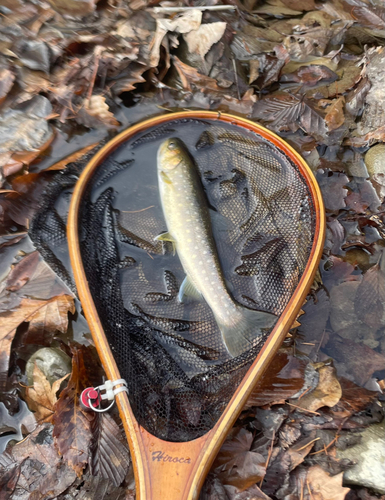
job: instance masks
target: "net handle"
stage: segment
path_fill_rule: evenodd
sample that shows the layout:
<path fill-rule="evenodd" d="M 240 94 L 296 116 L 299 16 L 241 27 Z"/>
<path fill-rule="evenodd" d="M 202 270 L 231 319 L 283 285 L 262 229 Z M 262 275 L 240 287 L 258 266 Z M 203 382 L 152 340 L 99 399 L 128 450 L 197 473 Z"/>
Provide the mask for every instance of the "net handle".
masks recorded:
<path fill-rule="evenodd" d="M 70 258 L 80 299 L 99 355 L 108 378 L 112 380 L 121 379 L 120 374 L 104 332 L 93 301 L 83 267 L 78 236 L 78 215 L 82 198 L 88 183 L 98 165 L 122 143 L 134 135 L 151 127 L 178 119 L 206 119 L 218 124 L 224 122 L 239 126 L 256 133 L 273 144 L 290 158 L 298 168 L 308 187 L 312 197 L 316 214 L 315 236 L 308 262 L 297 288 L 259 354 L 248 371 L 214 428 L 199 439 L 185 443 L 172 443 L 161 440 L 151 435 L 137 423 L 125 392 L 116 395 L 116 399 L 132 455 L 138 500 L 158 500 L 163 497 L 172 500 L 197 500 L 205 477 L 221 445 L 247 399 L 278 349 L 297 315 L 311 285 L 322 253 L 325 234 L 325 212 L 320 189 L 310 169 L 300 155 L 289 145 L 272 132 L 252 121 L 232 115 L 209 111 L 184 111 L 157 116 L 139 123 L 122 132 L 97 152 L 87 165 L 75 187 L 69 211 L 67 230 Z M 173 461 L 176 458 L 190 461 Z M 154 455 L 158 451 L 162 453 Z"/>

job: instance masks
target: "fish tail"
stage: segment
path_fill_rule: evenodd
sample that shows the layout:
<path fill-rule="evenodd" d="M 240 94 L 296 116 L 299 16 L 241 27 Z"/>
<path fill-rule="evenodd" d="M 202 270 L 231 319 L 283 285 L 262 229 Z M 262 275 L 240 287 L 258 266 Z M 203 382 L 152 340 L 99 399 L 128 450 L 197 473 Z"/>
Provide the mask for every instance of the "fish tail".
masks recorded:
<path fill-rule="evenodd" d="M 248 350 L 255 344 L 255 340 L 263 335 L 265 329 L 269 329 L 275 324 L 277 317 L 271 313 L 253 310 L 242 307 L 238 307 L 238 311 L 239 313 L 232 323 L 231 325 L 222 323 L 217 320 L 218 326 L 221 332 L 224 343 L 230 355 L 234 357 L 238 356 Z"/>

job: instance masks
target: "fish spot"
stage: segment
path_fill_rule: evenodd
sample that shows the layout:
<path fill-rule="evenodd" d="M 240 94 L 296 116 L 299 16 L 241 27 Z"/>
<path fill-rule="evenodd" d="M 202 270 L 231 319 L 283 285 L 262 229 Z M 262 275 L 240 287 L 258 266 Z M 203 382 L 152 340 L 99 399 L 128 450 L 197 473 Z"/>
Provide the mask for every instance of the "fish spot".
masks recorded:
<path fill-rule="evenodd" d="M 198 256 L 195 254 L 191 257 L 194 259 Z"/>
<path fill-rule="evenodd" d="M 187 242 L 191 243 L 192 241 L 192 239 L 187 239 Z"/>

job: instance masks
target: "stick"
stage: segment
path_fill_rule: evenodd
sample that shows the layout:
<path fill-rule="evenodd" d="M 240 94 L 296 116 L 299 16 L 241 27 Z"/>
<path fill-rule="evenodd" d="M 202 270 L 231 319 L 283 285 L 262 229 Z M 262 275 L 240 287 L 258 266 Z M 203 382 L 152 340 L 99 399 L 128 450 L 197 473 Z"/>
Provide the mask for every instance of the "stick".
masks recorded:
<path fill-rule="evenodd" d="M 183 12 L 191 10 L 198 10 L 203 11 L 208 10 L 212 11 L 231 10 L 235 10 L 236 7 L 229 5 L 216 5 L 214 6 L 210 6 L 188 7 L 154 7 L 151 9 L 155 13 L 170 13 Z"/>

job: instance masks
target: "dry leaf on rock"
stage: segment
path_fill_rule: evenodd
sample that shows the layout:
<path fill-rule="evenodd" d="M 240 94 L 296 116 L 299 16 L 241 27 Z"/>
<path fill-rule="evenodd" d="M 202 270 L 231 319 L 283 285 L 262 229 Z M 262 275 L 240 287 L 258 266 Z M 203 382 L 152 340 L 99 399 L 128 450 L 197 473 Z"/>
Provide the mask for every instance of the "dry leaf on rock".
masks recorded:
<path fill-rule="evenodd" d="M 51 385 L 44 374 L 39 368 L 36 362 L 35 363 L 33 374 L 33 387 L 26 387 L 26 400 L 30 410 L 35 412 L 35 417 L 38 423 L 51 422 L 54 412 L 54 408 L 57 401 L 56 394 L 60 388 L 62 382 L 67 378 L 69 374 L 56 381 Z"/>
<path fill-rule="evenodd" d="M 226 22 L 214 22 L 216 23 L 201 24 L 197 30 L 193 30 L 183 36 L 186 42 L 190 53 L 195 53 L 199 55 L 203 58 L 211 48 L 213 44 L 217 43 L 222 37 L 225 31 L 226 27 Z"/>
<path fill-rule="evenodd" d="M 120 486 L 126 476 L 130 464 L 128 447 L 127 447 L 125 435 L 123 435 L 119 427 L 109 413 L 98 413 L 95 417 L 91 425 L 92 435 L 90 467 L 92 475 L 102 477 L 111 481 L 116 486 Z"/>
<path fill-rule="evenodd" d="M 53 419 L 55 444 L 59 452 L 68 463 L 75 471 L 79 478 L 82 476 L 84 468 L 89 460 L 89 452 L 92 438 L 91 427 L 91 423 L 95 416 L 82 410 L 80 406 L 80 396 L 82 391 L 90 385 L 84 362 L 83 350 L 75 348 L 73 352 L 72 371 L 67 387 L 61 393 L 55 408 L 55 413 Z"/>
<path fill-rule="evenodd" d="M 101 127 L 114 128 L 118 127 L 120 124 L 115 118 L 113 114 L 110 110 L 105 98 L 100 95 L 95 95 L 90 98 L 84 100 L 83 105 L 76 116 L 76 120 L 86 126 L 92 128 L 97 128 Z"/>
<path fill-rule="evenodd" d="M 19 306 L 16 310 L 0 314 L 0 390 L 4 390 L 7 376 L 9 359 L 12 342 L 17 328 L 21 323 L 30 321 L 41 309 L 47 306 L 48 301 L 43 300 L 22 299 Z"/>
<path fill-rule="evenodd" d="M 336 369 L 331 366 L 324 365 L 319 367 L 315 366 L 318 370 L 319 376 L 318 386 L 312 391 L 307 393 L 302 397 L 295 401 L 295 404 L 301 408 L 311 411 L 315 411 L 324 406 L 332 407 L 337 404 L 340 399 L 342 394 L 342 390 L 336 375 Z"/>

